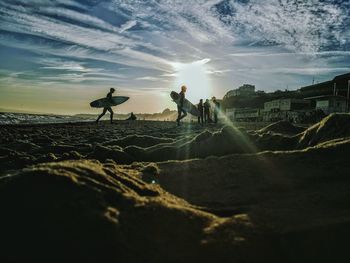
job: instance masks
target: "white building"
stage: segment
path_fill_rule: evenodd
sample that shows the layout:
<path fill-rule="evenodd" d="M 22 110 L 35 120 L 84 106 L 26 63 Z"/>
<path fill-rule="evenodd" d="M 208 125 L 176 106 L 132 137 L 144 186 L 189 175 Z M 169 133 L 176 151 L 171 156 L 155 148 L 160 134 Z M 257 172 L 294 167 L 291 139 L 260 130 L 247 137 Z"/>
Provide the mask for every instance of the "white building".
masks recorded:
<path fill-rule="evenodd" d="M 253 85 L 248 84 L 244 84 L 237 89 L 232 90 L 227 92 L 225 96 L 227 98 L 237 96 L 247 96 L 254 95 L 255 93 L 255 86 Z"/>
<path fill-rule="evenodd" d="M 320 96 L 308 98 L 306 99 L 316 101 L 316 105 L 315 109 L 317 110 L 321 110 L 326 114 L 328 114 L 338 112 L 346 112 L 347 110 L 347 101 L 346 97 L 340 96 L 330 95 L 326 95 L 324 96 Z"/>
<path fill-rule="evenodd" d="M 294 122 L 298 122 L 302 119 L 310 115 L 312 110 L 310 106 L 310 101 L 302 99 L 285 98 L 287 99 L 279 99 L 267 102 L 264 103 L 264 109 L 262 113 L 263 117 L 263 120 L 267 121 L 290 120 Z"/>
<path fill-rule="evenodd" d="M 278 111 L 284 111 L 297 110 L 304 109 L 308 107 L 309 107 L 310 103 L 308 100 L 301 99 L 297 99 L 287 98 L 285 99 L 280 99 L 274 100 L 267 102 L 264 103 L 264 110 L 265 112 Z"/>

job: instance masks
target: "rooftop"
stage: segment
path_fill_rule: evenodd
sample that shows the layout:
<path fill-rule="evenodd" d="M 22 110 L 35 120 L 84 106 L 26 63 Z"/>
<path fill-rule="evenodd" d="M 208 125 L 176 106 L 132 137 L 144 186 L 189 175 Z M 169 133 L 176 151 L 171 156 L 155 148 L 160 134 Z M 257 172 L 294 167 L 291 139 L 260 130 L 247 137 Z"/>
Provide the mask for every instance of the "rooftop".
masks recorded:
<path fill-rule="evenodd" d="M 319 99 L 334 98 L 342 99 L 346 100 L 346 97 L 337 95 L 320 95 L 322 96 L 317 96 L 305 98 L 305 100 L 315 100 Z"/>

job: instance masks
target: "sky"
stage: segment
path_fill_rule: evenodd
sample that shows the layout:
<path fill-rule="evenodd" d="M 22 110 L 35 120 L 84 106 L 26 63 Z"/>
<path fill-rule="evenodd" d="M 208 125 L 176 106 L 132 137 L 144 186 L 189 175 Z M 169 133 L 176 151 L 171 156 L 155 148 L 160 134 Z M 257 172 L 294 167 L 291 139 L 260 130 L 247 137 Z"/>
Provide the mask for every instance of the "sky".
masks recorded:
<path fill-rule="evenodd" d="M 288 89 L 293 90 L 312 83 L 331 79 L 336 75 L 350 72 L 350 0 L 344 0 L 204 0 L 111 0 L 107 1 L 85 0 L 0 0 L 0 108 L 63 114 L 98 113 L 98 109 L 90 108 L 89 101 L 105 97 L 110 87 L 116 88 L 116 95 L 129 96 L 130 100 L 116 108 L 116 112 L 159 112 L 166 108 L 176 109 L 169 95 L 172 90 L 179 91 L 181 85 L 187 85 L 187 98 L 195 104 L 200 98 L 223 97 L 226 92 L 247 83 L 255 85 L 257 90 L 271 91 Z"/>

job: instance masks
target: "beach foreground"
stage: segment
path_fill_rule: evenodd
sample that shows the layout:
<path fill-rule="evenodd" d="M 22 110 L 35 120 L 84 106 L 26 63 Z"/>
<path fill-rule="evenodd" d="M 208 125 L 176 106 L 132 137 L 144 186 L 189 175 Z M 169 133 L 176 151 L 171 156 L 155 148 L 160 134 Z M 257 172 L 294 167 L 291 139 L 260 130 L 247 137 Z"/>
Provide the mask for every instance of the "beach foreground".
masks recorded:
<path fill-rule="evenodd" d="M 1 246 L 3 251 L 0 256 L 1 262 L 26 261 L 83 261 L 94 262 L 108 260 L 123 262 L 318 262 L 343 261 L 348 258 L 347 241 L 350 231 L 350 166 L 348 162 L 350 151 L 350 114 L 335 114 L 308 128 L 297 127 L 287 122 L 279 122 L 258 130 L 251 130 L 229 125 L 210 126 L 203 128 L 194 124 L 185 124 L 179 128 L 173 122 L 153 122 L 145 121 L 106 123 L 83 123 L 20 125 L 8 125 L 0 127 L 0 204 Z"/>

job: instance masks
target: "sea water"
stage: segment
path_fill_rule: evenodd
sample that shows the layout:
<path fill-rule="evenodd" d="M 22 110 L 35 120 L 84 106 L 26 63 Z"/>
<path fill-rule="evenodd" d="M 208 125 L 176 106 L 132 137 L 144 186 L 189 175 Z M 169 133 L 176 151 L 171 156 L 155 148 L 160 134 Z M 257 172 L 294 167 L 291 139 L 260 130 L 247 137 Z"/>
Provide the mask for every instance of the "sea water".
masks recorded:
<path fill-rule="evenodd" d="M 91 121 L 91 120 L 84 118 L 80 118 L 76 116 L 57 115 L 39 114 L 16 113 L 7 112 L 0 112 L 0 125 L 9 124 L 29 124 L 50 123 L 63 123 L 74 122 L 87 121 Z"/>

